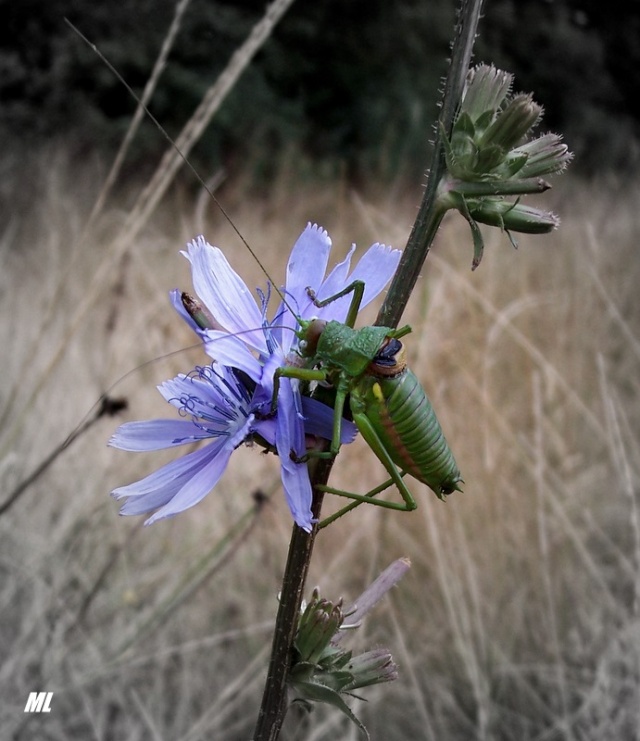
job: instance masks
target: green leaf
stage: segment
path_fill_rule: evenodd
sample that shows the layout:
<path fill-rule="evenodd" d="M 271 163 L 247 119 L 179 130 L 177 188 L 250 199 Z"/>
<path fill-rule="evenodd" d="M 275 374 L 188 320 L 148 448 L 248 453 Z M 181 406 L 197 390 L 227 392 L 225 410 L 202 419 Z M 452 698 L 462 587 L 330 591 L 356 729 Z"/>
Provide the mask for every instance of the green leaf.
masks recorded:
<path fill-rule="evenodd" d="M 457 118 L 453 127 L 453 131 L 455 134 L 460 133 L 464 133 L 473 138 L 475 135 L 475 126 L 473 121 L 469 114 L 465 111 L 462 111 Z"/>
<path fill-rule="evenodd" d="M 488 173 L 501 164 L 505 159 L 506 152 L 502 147 L 496 144 L 492 144 L 490 145 L 484 146 L 480 149 L 477 162 L 476 169 L 479 174 L 483 174 Z"/>
<path fill-rule="evenodd" d="M 370 741 L 370 737 L 365 727 L 362 723 L 355 715 L 337 692 L 327 686 L 314 682 L 302 682 L 295 684 L 295 688 L 303 695 L 303 699 L 328 704 L 338 709 L 346 715 L 364 734 L 367 740 Z"/>
<path fill-rule="evenodd" d="M 501 170 L 505 179 L 512 177 L 522 169 L 529 159 L 529 157 L 526 153 L 514 155 L 513 151 L 507 158 Z"/>
<path fill-rule="evenodd" d="M 472 263 L 472 270 L 476 269 L 480 263 L 483 255 L 484 247 L 484 242 L 479 228 L 476 222 L 472 216 L 464 196 L 459 193 L 452 192 L 449 194 L 455 205 L 455 207 L 468 222 L 471 229 L 474 246 L 474 253 Z"/>

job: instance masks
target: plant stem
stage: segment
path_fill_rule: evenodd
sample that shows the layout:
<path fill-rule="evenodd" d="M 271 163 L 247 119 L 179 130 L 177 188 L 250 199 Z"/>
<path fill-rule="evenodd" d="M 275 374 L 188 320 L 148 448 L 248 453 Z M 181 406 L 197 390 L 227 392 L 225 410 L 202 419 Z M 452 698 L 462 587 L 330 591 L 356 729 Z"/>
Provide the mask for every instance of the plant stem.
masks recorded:
<path fill-rule="evenodd" d="M 293 657 L 293 646 L 301 604 L 317 530 L 317 525 L 310 534 L 294 524 L 285 568 L 274 632 L 270 662 L 260 710 L 253 738 L 254 741 L 274 741 L 278 738 L 286 712 L 287 684 Z M 311 482 L 314 492 L 312 511 L 315 519 L 320 520 L 321 507 L 324 494 L 316 488 L 327 483 L 333 460 L 316 460 L 310 467 Z"/>
<path fill-rule="evenodd" d="M 442 141 L 442 131 L 449 134 L 463 93 L 465 81 L 472 57 L 472 51 L 482 7 L 484 0 L 462 0 L 455 29 L 450 66 L 445 82 L 440 115 L 437 123 L 431 165 L 428 174 L 427 184 L 421 205 L 399 265 L 376 321 L 377 326 L 397 327 L 429 251 L 446 210 L 438 204 L 438 187 L 445 171 Z"/>

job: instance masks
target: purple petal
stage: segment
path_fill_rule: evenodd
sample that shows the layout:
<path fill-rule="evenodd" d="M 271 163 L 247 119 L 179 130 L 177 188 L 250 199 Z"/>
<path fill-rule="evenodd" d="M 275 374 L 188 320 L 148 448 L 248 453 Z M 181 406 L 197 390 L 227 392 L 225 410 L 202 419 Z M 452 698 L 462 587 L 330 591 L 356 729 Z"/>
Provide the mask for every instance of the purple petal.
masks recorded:
<path fill-rule="evenodd" d="M 197 428 L 190 420 L 180 420 L 161 419 L 157 420 L 128 422 L 120 426 L 110 438 L 108 445 L 123 450 L 131 452 L 144 452 L 158 450 L 195 442 L 209 436 Z"/>
<path fill-rule="evenodd" d="M 264 335 L 262 331 L 263 317 L 261 311 L 243 280 L 231 267 L 221 251 L 207 243 L 204 237 L 200 236 L 188 245 L 188 252 L 183 252 L 192 263 L 192 278 L 195 291 L 216 321 L 232 334 L 242 332 L 242 339 L 260 352 L 267 352 Z"/>
<path fill-rule="evenodd" d="M 198 416 L 201 412 L 202 403 L 208 401 L 214 404 L 221 400 L 217 387 L 206 383 L 197 383 L 197 377 L 183 374 L 179 375 L 158 385 L 157 389 L 166 401 L 179 409 L 183 409 L 185 405 L 185 400 L 192 400 L 195 393 L 197 392 L 205 398 L 199 398 L 197 402 L 193 401 L 189 408 L 189 413 Z"/>
<path fill-rule="evenodd" d="M 219 454 L 225 442 L 223 438 L 217 438 L 208 445 L 181 457 L 165 465 L 139 481 L 113 490 L 110 494 L 118 500 L 127 497 L 136 499 L 146 497 L 151 494 L 156 494 L 163 499 L 161 505 L 170 500 L 193 475 Z M 140 511 L 149 511 L 154 507 Z"/>
<path fill-rule="evenodd" d="M 323 282 L 318 291 L 317 299 L 322 300 L 334 295 L 343 289 L 353 280 L 349 278 L 349 272 L 352 256 L 357 246 L 353 245 L 343 261 L 335 266 L 331 272 Z"/>
<path fill-rule="evenodd" d="M 185 482 L 181 489 L 162 507 L 151 517 L 144 524 L 149 525 L 157 521 L 177 514 L 197 504 L 215 487 L 225 470 L 234 447 L 229 444 L 221 448 L 217 455 L 211 458 Z"/>
<path fill-rule="evenodd" d="M 119 511 L 123 515 L 136 515 L 158 510 L 144 525 L 148 525 L 160 519 L 174 515 L 198 503 L 215 487 L 225 469 L 233 449 L 232 445 L 224 445 L 217 451 L 210 445 L 168 464 L 139 482 L 114 490 L 111 495 L 119 499 L 128 496 L 128 500 Z"/>
<path fill-rule="evenodd" d="M 352 272 L 344 281 L 343 286 L 334 281 L 330 286 L 332 291 L 325 291 L 324 285 L 320 296 L 325 299 L 341 290 L 355 280 L 359 280 L 365 283 L 364 295 L 360 307 L 362 309 L 381 292 L 394 274 L 401 256 L 401 251 L 376 243 L 370 247 L 360 260 Z M 348 294 L 320 309 L 320 316 L 327 321 L 331 320 L 342 321 L 346 318 L 352 299 L 352 294 Z"/>
<path fill-rule="evenodd" d="M 289 353 L 292 346 L 297 340 L 296 331 L 298 328 L 297 316 L 303 314 L 299 309 L 299 301 L 292 301 L 291 309 L 295 309 L 298 314 L 292 314 L 289 308 L 283 303 L 281 303 L 271 323 L 271 332 L 273 339 L 279 347 L 282 353 L 283 357 Z M 310 303 L 309 296 L 305 294 L 308 302 Z"/>
<path fill-rule="evenodd" d="M 306 433 L 318 436 L 331 441 L 333 435 L 333 430 L 334 410 L 330 407 L 310 397 L 302 396 L 302 407 L 305 419 L 304 428 Z M 354 441 L 357 432 L 357 427 L 353 422 L 343 418 L 341 425 L 341 444 L 348 444 Z"/>
<path fill-rule="evenodd" d="M 360 280 L 366 284 L 361 308 L 363 308 L 381 292 L 393 276 L 397 268 L 402 252 L 380 243 L 376 243 L 370 247 L 360 260 L 349 277 L 349 281 Z"/>
<path fill-rule="evenodd" d="M 277 369 L 285 364 L 284 358 L 274 354 L 267 358 L 263 368 L 259 386 L 256 390 L 253 401 L 258 407 L 262 406 L 271 405 L 273 396 L 274 384 L 274 376 Z M 266 413 L 267 409 L 261 409 Z M 281 382 L 280 388 L 283 387 Z"/>
<path fill-rule="evenodd" d="M 249 393 L 240 383 L 230 368 L 215 364 L 195 369 L 194 373 L 187 375 L 181 374 L 160 384 L 157 388 L 167 402 L 188 414 L 207 419 L 213 419 L 215 409 L 228 409 L 229 414 L 226 418 L 225 427 L 229 427 L 246 424 L 249 406 Z"/>
<path fill-rule="evenodd" d="M 299 457 L 305 453 L 304 429 L 301 417 L 298 412 L 294 389 L 294 385 L 290 379 L 282 379 L 278 399 L 278 415 L 277 420 L 276 443 L 281 463 L 281 473 L 285 495 L 290 510 L 296 524 L 310 533 L 312 525 L 311 505 L 312 501 L 312 492 L 306 463 L 296 463 L 291 457 L 292 452 Z"/>
<path fill-rule="evenodd" d="M 296 242 L 292 250 L 288 263 L 286 273 L 286 301 L 294 303 L 291 307 L 296 313 L 301 314 L 300 306 L 308 304 L 309 298 L 305 288 L 317 286 L 324 276 L 326 269 L 331 248 L 331 241 L 326 231 L 317 225 L 309 223 Z"/>
<path fill-rule="evenodd" d="M 262 367 L 256 358 L 252 355 L 247 346 L 239 337 L 215 330 L 209 330 L 203 334 L 205 341 L 205 350 L 209 356 L 213 358 L 222 365 L 236 368 L 245 372 L 255 383 L 259 382 L 262 372 Z"/>
<path fill-rule="evenodd" d="M 276 416 L 265 419 L 261 419 L 255 420 L 252 426 L 254 431 L 262 437 L 272 446 L 276 447 L 277 421 L 277 417 Z"/>
<path fill-rule="evenodd" d="M 313 523 L 311 508 L 312 495 L 310 481 L 306 464 L 297 464 L 290 459 L 282 461 L 281 474 L 286 499 L 295 523 L 307 532 L 311 531 Z"/>

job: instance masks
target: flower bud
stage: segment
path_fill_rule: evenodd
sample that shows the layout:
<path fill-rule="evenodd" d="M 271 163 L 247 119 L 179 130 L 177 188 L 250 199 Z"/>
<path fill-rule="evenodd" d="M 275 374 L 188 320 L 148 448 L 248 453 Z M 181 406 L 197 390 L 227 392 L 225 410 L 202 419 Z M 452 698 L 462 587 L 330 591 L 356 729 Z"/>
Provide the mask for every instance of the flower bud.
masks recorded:
<path fill-rule="evenodd" d="M 390 652 L 385 648 L 377 648 L 352 658 L 345 668 L 353 677 L 351 683 L 344 689 L 349 691 L 358 688 L 395 680 L 398 676 L 397 666 L 394 662 Z"/>
<path fill-rule="evenodd" d="M 506 231 L 513 242 L 510 232 L 547 233 L 558 226 L 559 220 L 554 214 L 504 199 L 543 192 L 551 187 L 542 176 L 563 171 L 572 156 L 558 135 L 547 134 L 528 142 L 526 138 L 542 116 L 543 108 L 528 94 L 511 95 L 512 75 L 490 66 L 480 65 L 469 72 L 466 88 L 458 114 L 449 133 L 441 124 L 440 132 L 446 169 L 438 185 L 438 207 L 442 213 L 450 209 L 457 209 L 471 226 L 474 246 L 472 269 L 476 269 L 482 258 L 484 243 L 478 223 L 496 226 Z"/>
<path fill-rule="evenodd" d="M 361 596 L 361 608 L 354 607 L 344 612 L 341 599 L 335 605 L 329 601 L 320 597 L 318 588 L 314 589 L 311 600 L 307 606 L 303 604 L 294 645 L 298 655 L 290 670 L 289 683 L 300 701 L 308 706 L 315 702 L 326 703 L 340 710 L 366 734 L 366 729 L 350 709 L 342 696 L 358 688 L 395 680 L 398 675 L 397 668 L 388 650 L 383 648 L 374 649 L 353 658 L 352 651 L 344 650 L 338 645 L 345 629 L 358 627 L 360 620 L 403 575 L 410 566 L 406 560 L 400 559 L 383 572 Z M 345 616 L 356 616 L 358 621 L 350 625 L 343 625 Z"/>
<path fill-rule="evenodd" d="M 519 202 L 514 203 L 499 199 L 484 198 L 480 200 L 467 202 L 468 209 L 471 216 L 475 221 L 510 231 L 533 234 L 541 234 L 550 232 L 559 225 L 559 218 L 553 213 L 530 207 Z"/>
<path fill-rule="evenodd" d="M 528 94 L 510 95 L 512 76 L 493 67 L 481 65 L 469 73 L 465 94 L 449 135 L 445 131 L 443 138 L 448 177 L 466 183 L 490 182 L 506 186 L 507 181 L 516 177 L 521 180 L 534 178 L 545 174 L 562 170 L 571 158 L 566 146 L 562 145 L 560 136 L 549 134 L 527 143 L 522 143 L 542 116 L 543 108 Z M 507 188 L 496 187 L 495 194 L 506 195 L 511 191 Z M 464 188 L 460 191 L 469 194 Z"/>
<path fill-rule="evenodd" d="M 478 128 L 483 129 L 491 123 L 496 112 L 501 106 L 511 89 L 514 76 L 492 66 L 481 64 L 471 70 L 468 75 L 466 87 L 461 105 L 461 112 L 466 113 Z"/>
<path fill-rule="evenodd" d="M 573 157 L 567 146 L 562 141 L 562 137 L 552 133 L 548 133 L 513 150 L 510 154 L 510 158 L 527 157 L 518 173 L 519 177 L 537 177 L 542 175 L 560 172 L 565 169 Z"/>
<path fill-rule="evenodd" d="M 321 664 L 324 659 L 336 651 L 330 646 L 333 637 L 339 629 L 344 619 L 341 600 L 334 606 L 330 601 L 319 597 L 319 592 L 315 589 L 312 599 L 305 609 L 300 619 L 295 642 L 295 646 L 302 662 L 307 662 L 311 664 Z"/>
<path fill-rule="evenodd" d="M 500 147 L 506 152 L 521 142 L 528 132 L 539 120 L 543 110 L 541 106 L 534 102 L 530 95 L 520 94 L 511 99 L 502 112 L 498 113 L 495 119 L 479 139 L 479 147 L 483 148 L 493 145 Z"/>

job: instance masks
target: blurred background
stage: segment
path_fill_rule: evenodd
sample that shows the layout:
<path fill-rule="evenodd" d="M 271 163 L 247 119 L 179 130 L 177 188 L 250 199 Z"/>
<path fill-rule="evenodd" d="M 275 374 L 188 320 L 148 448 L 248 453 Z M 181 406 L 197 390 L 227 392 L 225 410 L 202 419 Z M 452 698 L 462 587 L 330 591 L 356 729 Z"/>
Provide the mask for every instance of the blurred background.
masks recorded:
<path fill-rule="evenodd" d="M 394 176 L 401 171 L 413 177 L 421 177 L 429 128 L 433 123 L 440 79 L 444 75 L 456 5 L 450 0 L 402 0 L 392 4 L 379 0 L 327 0 L 321 3 L 294 3 L 272 36 L 230 96 L 198 147 L 197 160 L 212 168 L 252 163 L 268 172 L 294 147 L 323 171 L 343 166 L 351 177 Z M 141 91 L 165 37 L 177 3 L 167 0 L 124 0 L 116 5 L 78 0 L 3 2 L 0 38 L 0 124 L 4 141 L 34 144 L 60 136 L 72 140 L 79 153 L 112 152 L 119 143 L 135 108 L 134 101 L 97 55 L 72 32 L 62 19 L 67 18 L 99 48 L 133 87 Z M 640 5 L 636 0 L 605 3 L 583 0 L 497 0 L 487 2 L 474 60 L 491 63 L 515 73 L 517 90 L 533 91 L 546 110 L 545 126 L 563 132 L 581 172 L 636 168 L 640 127 L 638 109 L 640 50 Z M 253 0 L 227 2 L 192 0 L 187 9 L 151 107 L 168 131 L 176 133 L 263 11 L 264 3 Z M 146 162 L 164 143 L 149 122 L 133 153 L 133 163 Z"/>
<path fill-rule="evenodd" d="M 68 17 L 140 94 L 167 35 L 177 5 L 163 0 L 92 3 L 75 0 L 0 2 L 0 225 L 0 575 L 0 724 L 9 739 L 248 739 L 256 719 L 291 524 L 279 487 L 278 460 L 245 448 L 237 451 L 219 487 L 196 508 L 146 529 L 137 518 L 120 518 L 109 491 L 152 472 L 175 454 L 132 455 L 105 447 L 111 432 L 123 421 L 172 415 L 154 386 L 206 359 L 168 303 L 170 288 L 191 289 L 188 265 L 178 251 L 200 232 L 222 249 L 250 287 L 267 280 L 195 177 L 183 167 L 157 206 L 144 215 L 137 208 L 168 144 L 146 117 L 132 142 L 114 186 L 95 208 L 109 169 L 137 105 L 101 59 L 63 21 Z M 486 229 L 484 262 L 471 273 L 472 239 L 463 218 L 446 218 L 404 318 L 414 328 L 407 340 L 408 359 L 430 396 L 465 479 L 464 491 L 441 503 L 424 486 L 411 482 L 419 507 L 412 515 L 362 506 L 320 535 L 308 585 L 350 603 L 391 560 L 408 555 L 414 567 L 351 639 L 358 650 L 387 645 L 398 663 L 400 678 L 391 685 L 364 690 L 352 706 L 375 739 L 635 740 L 640 726 L 639 304 L 638 117 L 639 2 L 487 1 L 474 57 L 515 74 L 515 90 L 529 92 L 546 108 L 540 131 L 562 132 L 576 160 L 543 197 L 524 200 L 560 214 L 562 226 L 550 236 L 520 237 L 515 251 L 504 234 Z M 455 13 L 453 1 L 294 3 L 232 90 L 189 156 L 278 284 L 290 249 L 308 220 L 329 230 L 338 262 L 354 241 L 362 251 L 376 240 L 403 248 L 419 205 Z M 171 135 L 177 135 L 264 10 L 264 3 L 191 0 L 149 106 Z M 291 709 L 282 739 L 357 739 L 359 731 L 330 707 L 306 713 Z M 331 483 L 364 491 L 382 481 L 384 472 L 360 440 L 341 453 Z M 128 404 L 116 417 L 100 416 L 58 456 L 55 451 L 80 425 L 97 417 L 95 404 L 105 390 Z M 53 691 L 52 713 L 40 716 L 22 712 L 32 691 Z M 54 463 L 25 486 L 49 455 Z"/>

